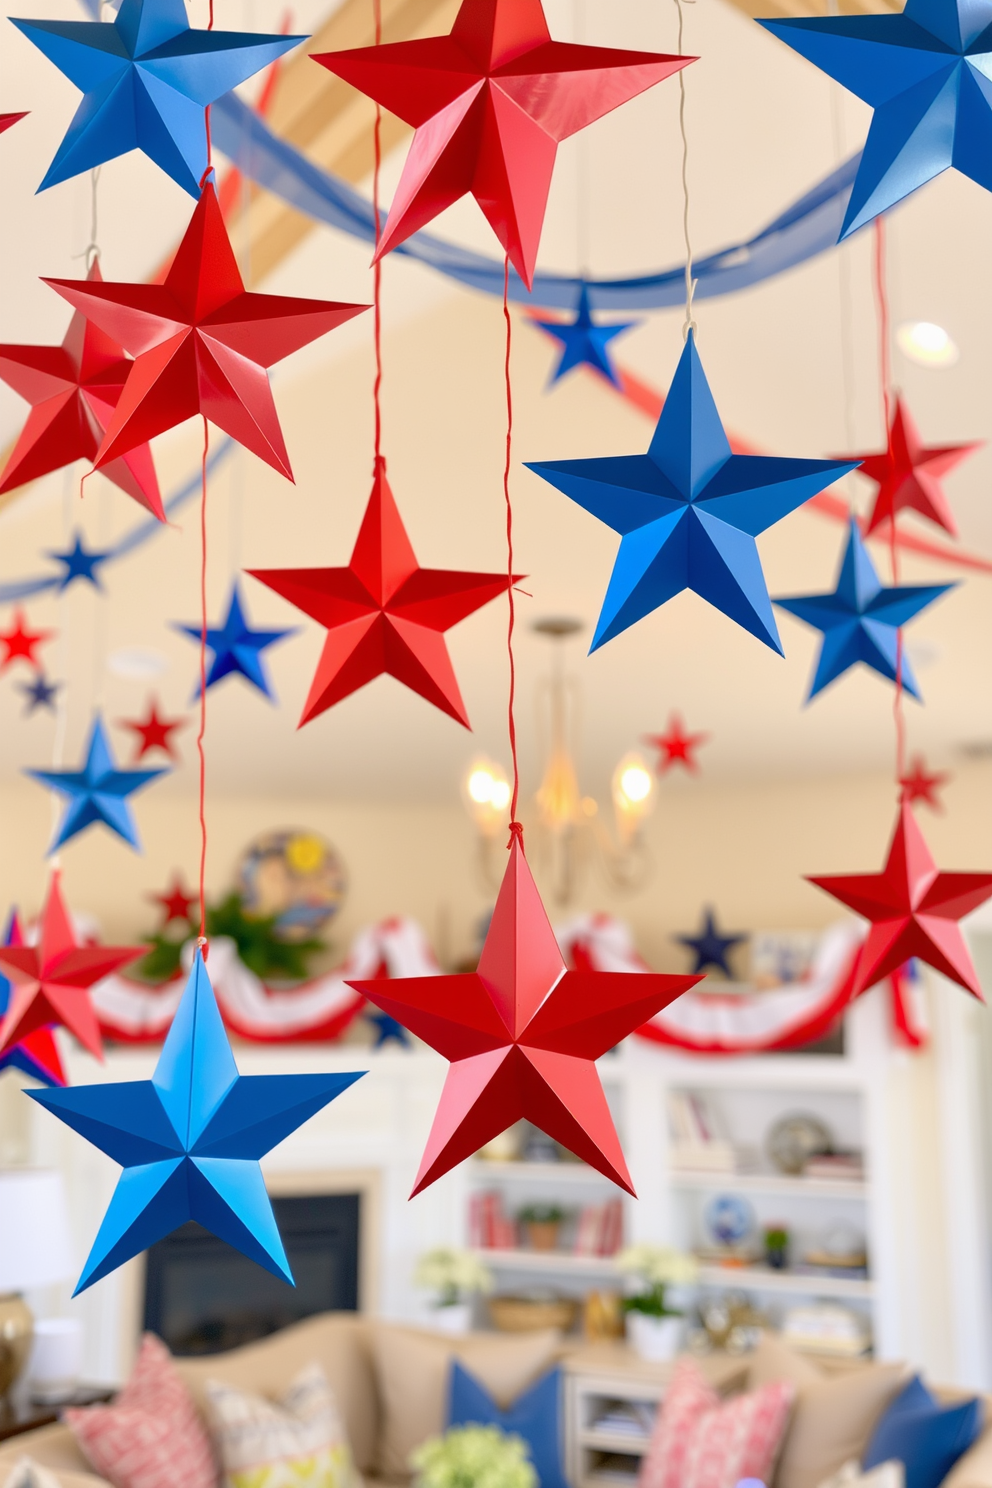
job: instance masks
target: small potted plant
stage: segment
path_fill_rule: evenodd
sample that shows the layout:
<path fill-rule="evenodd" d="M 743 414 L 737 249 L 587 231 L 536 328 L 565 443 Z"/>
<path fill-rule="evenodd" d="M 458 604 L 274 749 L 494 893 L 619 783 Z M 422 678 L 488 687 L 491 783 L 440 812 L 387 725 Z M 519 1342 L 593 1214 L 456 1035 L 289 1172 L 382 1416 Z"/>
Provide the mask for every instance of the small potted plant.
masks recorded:
<path fill-rule="evenodd" d="M 789 1231 L 782 1225 L 776 1224 L 766 1227 L 764 1234 L 765 1258 L 769 1268 L 777 1270 L 787 1269 L 788 1261 Z"/>
<path fill-rule="evenodd" d="M 430 1438 L 411 1453 L 410 1463 L 415 1475 L 416 1488 L 538 1488 L 538 1477 L 529 1457 L 527 1444 L 517 1435 L 505 1433 L 495 1426 L 470 1425 L 451 1428 L 442 1435 Z"/>
<path fill-rule="evenodd" d="M 419 1257 L 414 1275 L 414 1284 L 419 1288 L 433 1293 L 432 1312 L 435 1326 L 447 1333 L 464 1333 L 469 1330 L 472 1318 L 472 1296 L 493 1291 L 493 1277 L 489 1269 L 471 1252 L 441 1246 Z"/>
<path fill-rule="evenodd" d="M 563 1209 L 554 1204 L 532 1204 L 519 1211 L 518 1219 L 525 1229 L 527 1248 L 539 1251 L 549 1252 L 558 1249 L 560 1227 L 565 1217 Z"/>
<path fill-rule="evenodd" d="M 698 1264 L 694 1257 L 670 1248 L 647 1244 L 640 1244 L 624 1249 L 617 1258 L 617 1268 L 639 1284 L 639 1289 L 624 1297 L 622 1304 L 629 1342 L 639 1357 L 654 1361 L 667 1361 L 677 1355 L 682 1339 L 684 1315 L 669 1305 L 666 1290 L 669 1286 L 691 1284 L 698 1276 Z"/>

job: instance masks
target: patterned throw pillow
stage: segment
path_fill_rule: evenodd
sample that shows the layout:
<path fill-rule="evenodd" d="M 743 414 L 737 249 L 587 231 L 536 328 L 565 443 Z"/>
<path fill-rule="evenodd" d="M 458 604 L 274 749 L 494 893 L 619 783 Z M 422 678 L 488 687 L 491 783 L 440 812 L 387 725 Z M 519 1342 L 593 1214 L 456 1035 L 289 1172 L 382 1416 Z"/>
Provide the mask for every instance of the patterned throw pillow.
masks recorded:
<path fill-rule="evenodd" d="M 276 1402 L 209 1379 L 206 1384 L 208 1412 L 224 1474 L 224 1488 L 351 1488 L 353 1473 L 351 1454 L 331 1388 L 320 1364 L 315 1362 L 301 1372 Z"/>
<path fill-rule="evenodd" d="M 734 1488 L 744 1477 L 769 1482 L 788 1421 L 795 1388 L 787 1382 L 776 1382 L 724 1401 L 711 1389 L 693 1360 L 679 1360 L 662 1404 L 638 1481 L 638 1488 Z"/>
<path fill-rule="evenodd" d="M 216 1488 L 217 1474 L 210 1442 L 187 1388 L 174 1367 L 168 1349 L 155 1335 L 145 1334 L 132 1375 L 112 1404 L 66 1410 L 62 1416 L 94 1470 L 117 1488 L 188 1488 Z"/>

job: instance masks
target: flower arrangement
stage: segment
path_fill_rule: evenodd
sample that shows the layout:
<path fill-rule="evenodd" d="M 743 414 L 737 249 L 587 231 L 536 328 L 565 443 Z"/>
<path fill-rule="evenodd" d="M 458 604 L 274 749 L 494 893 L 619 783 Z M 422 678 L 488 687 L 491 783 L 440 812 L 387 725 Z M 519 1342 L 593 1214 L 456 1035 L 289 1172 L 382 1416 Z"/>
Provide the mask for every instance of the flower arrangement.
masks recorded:
<path fill-rule="evenodd" d="M 643 1289 L 624 1298 L 622 1304 L 624 1312 L 636 1312 L 655 1317 L 679 1317 L 681 1313 L 667 1305 L 666 1290 L 667 1286 L 689 1284 L 696 1280 L 698 1273 L 698 1264 L 694 1257 L 671 1248 L 647 1244 L 640 1244 L 625 1248 L 616 1258 L 616 1265 L 620 1271 L 641 1281 Z"/>
<path fill-rule="evenodd" d="M 495 1426 L 471 1425 L 451 1428 L 443 1435 L 429 1438 L 411 1454 L 410 1463 L 415 1473 L 417 1488 L 538 1488 L 537 1474 L 530 1460 L 527 1445 L 519 1436 L 505 1433 Z"/>
<path fill-rule="evenodd" d="M 419 1258 L 414 1274 L 414 1283 L 418 1288 L 436 1293 L 436 1307 L 454 1306 L 474 1294 L 492 1292 L 494 1283 L 492 1273 L 480 1260 L 469 1252 L 445 1247 L 441 1247 L 427 1252 Z"/>

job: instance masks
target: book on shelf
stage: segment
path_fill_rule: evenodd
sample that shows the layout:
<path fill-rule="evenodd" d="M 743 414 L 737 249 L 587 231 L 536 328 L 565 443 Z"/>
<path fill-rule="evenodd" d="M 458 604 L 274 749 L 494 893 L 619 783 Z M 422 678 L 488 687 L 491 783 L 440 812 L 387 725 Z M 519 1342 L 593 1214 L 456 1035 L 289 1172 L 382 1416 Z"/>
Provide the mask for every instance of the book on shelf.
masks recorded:
<path fill-rule="evenodd" d="M 809 1158 L 803 1170 L 803 1177 L 813 1180 L 854 1181 L 863 1181 L 865 1175 L 863 1155 L 859 1152 L 838 1152 L 826 1154 L 818 1154 Z"/>
<path fill-rule="evenodd" d="M 619 1199 L 612 1199 L 601 1205 L 587 1205 L 581 1211 L 578 1218 L 573 1249 L 574 1254 L 584 1256 L 601 1256 L 606 1257 L 614 1255 L 621 1248 L 623 1219 L 622 1204 Z"/>
<path fill-rule="evenodd" d="M 505 1213 L 501 1194 L 497 1191 L 472 1193 L 469 1210 L 469 1236 L 472 1247 L 480 1249 L 515 1249 L 518 1243 L 518 1233 L 515 1221 Z"/>
<path fill-rule="evenodd" d="M 734 1173 L 737 1169 L 737 1158 L 733 1145 L 719 1134 L 718 1123 L 706 1098 L 697 1091 L 673 1090 L 668 1093 L 667 1101 L 670 1138 L 669 1156 L 671 1169 L 678 1172 Z"/>
<path fill-rule="evenodd" d="M 623 1237 L 623 1211 L 621 1199 L 616 1198 L 599 1205 L 586 1205 L 576 1216 L 572 1254 L 589 1257 L 610 1257 L 621 1248 Z M 506 1213 L 502 1194 L 496 1190 L 472 1193 L 469 1205 L 469 1243 L 475 1249 L 517 1249 L 520 1244 L 519 1228 L 515 1220 Z"/>

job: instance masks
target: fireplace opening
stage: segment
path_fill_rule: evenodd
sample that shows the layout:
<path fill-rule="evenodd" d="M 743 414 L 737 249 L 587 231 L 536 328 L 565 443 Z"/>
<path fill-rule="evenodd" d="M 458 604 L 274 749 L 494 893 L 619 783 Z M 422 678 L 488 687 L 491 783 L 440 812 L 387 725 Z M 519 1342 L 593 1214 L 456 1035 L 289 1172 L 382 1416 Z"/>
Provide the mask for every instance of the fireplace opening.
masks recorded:
<path fill-rule="evenodd" d="M 295 1281 L 295 1288 L 268 1272 L 192 1221 L 147 1249 L 144 1327 L 162 1338 L 174 1354 L 184 1356 L 218 1353 L 252 1341 L 323 1310 L 357 1310 L 361 1194 L 272 1197 L 272 1205 Z"/>

